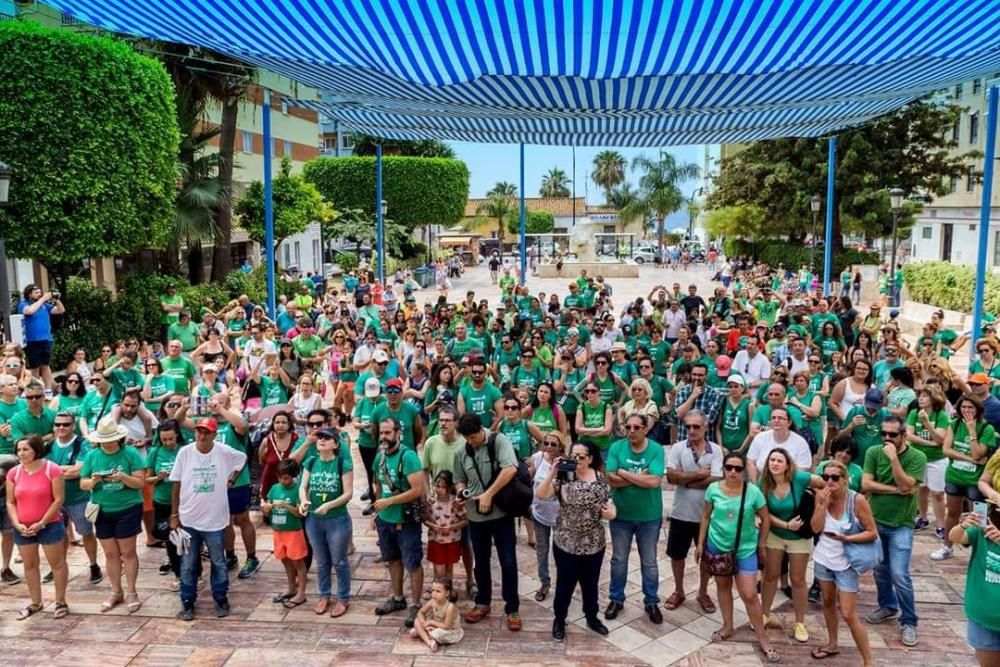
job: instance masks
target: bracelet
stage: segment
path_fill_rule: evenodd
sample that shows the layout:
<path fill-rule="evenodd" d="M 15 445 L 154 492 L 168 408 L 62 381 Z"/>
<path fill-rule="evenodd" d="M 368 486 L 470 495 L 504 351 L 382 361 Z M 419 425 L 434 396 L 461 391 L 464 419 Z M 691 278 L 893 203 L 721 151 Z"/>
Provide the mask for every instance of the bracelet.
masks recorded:
<path fill-rule="evenodd" d="M 179 518 L 179 514 L 178 514 L 175 513 L 170 515 L 170 518 Z"/>

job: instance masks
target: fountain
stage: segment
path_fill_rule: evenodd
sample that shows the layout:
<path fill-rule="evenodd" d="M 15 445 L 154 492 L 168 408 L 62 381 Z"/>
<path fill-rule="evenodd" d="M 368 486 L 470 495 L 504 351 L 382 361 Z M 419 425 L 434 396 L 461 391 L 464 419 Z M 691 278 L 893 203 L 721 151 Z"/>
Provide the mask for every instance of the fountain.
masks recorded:
<path fill-rule="evenodd" d="M 561 265 L 554 257 L 550 263 L 539 264 L 536 275 L 543 278 L 576 277 L 582 269 L 586 269 L 588 274 L 619 278 L 639 278 L 639 266 L 631 260 L 621 261 L 612 257 L 599 257 L 595 251 L 597 235 L 602 233 L 602 224 L 585 217 L 578 219 L 567 240 L 568 252 L 575 256 L 562 258 Z"/>

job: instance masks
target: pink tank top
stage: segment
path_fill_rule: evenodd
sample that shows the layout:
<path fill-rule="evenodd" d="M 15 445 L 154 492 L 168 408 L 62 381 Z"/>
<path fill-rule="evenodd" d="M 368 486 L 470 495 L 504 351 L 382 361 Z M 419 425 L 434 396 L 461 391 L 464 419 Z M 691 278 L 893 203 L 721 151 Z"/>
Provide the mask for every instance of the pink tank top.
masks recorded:
<path fill-rule="evenodd" d="M 62 475 L 61 467 L 46 459 L 40 469 L 33 474 L 27 472 L 22 465 L 18 465 L 9 473 L 9 477 L 13 482 L 17 512 L 20 523 L 29 526 L 41 520 L 54 500 L 51 481 Z M 49 523 L 55 523 L 61 519 L 58 512 Z"/>

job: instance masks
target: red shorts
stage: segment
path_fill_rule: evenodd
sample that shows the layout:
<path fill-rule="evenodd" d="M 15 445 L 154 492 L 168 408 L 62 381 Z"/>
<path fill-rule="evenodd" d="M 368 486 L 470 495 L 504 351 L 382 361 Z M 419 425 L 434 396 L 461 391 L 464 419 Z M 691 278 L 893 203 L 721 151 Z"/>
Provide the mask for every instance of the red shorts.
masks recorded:
<path fill-rule="evenodd" d="M 298 560 L 306 558 L 308 552 L 308 548 L 303 530 L 277 531 L 273 531 L 273 553 L 275 558 L 279 560 Z"/>
<path fill-rule="evenodd" d="M 457 563 L 460 560 L 462 551 L 462 543 L 458 541 L 447 543 L 441 543 L 429 541 L 427 547 L 427 558 L 431 563 L 444 565 Z"/>

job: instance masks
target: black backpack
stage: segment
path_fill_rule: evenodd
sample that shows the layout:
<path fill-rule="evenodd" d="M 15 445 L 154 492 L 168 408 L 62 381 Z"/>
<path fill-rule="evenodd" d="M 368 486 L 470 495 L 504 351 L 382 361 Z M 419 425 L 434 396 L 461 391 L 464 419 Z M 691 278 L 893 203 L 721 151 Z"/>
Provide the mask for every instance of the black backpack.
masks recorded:
<path fill-rule="evenodd" d="M 530 515 L 534 495 L 531 477 L 526 462 L 522 460 L 518 462 L 515 475 L 508 484 L 501 488 L 494 497 L 495 505 L 507 514 L 517 517 L 526 517 Z M 489 483 L 484 482 L 474 458 L 474 451 L 467 445 L 467 453 L 473 460 L 473 467 L 484 491 L 490 487 L 499 475 L 500 471 L 496 459 L 496 433 L 491 433 L 486 444 L 492 475 Z"/>

